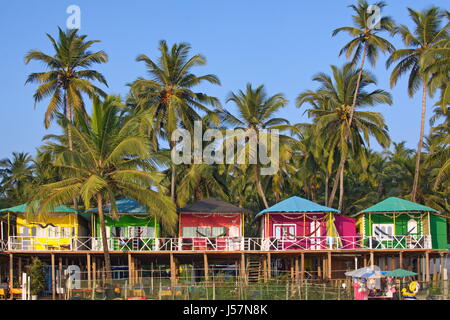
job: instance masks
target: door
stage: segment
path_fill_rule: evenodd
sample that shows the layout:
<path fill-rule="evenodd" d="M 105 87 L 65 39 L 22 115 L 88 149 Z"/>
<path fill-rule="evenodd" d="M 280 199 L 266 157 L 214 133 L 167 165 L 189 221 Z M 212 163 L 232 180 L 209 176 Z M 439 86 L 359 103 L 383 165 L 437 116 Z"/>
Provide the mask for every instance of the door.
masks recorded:
<path fill-rule="evenodd" d="M 316 220 L 314 220 L 310 222 L 310 249 L 313 250 L 317 250 L 321 249 L 321 243 L 325 240 L 321 238 L 322 234 L 322 227 L 320 221 Z"/>
<path fill-rule="evenodd" d="M 288 249 L 295 243 L 296 231 L 296 225 L 294 224 L 275 224 L 274 227 L 274 231 L 275 237 L 281 244 L 281 248 L 284 249 Z"/>

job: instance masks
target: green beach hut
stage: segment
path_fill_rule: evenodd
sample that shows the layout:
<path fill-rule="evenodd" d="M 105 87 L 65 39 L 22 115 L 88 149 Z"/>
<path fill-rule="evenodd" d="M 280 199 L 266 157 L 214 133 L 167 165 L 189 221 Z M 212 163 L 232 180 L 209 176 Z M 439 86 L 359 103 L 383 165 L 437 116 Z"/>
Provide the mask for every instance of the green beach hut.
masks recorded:
<path fill-rule="evenodd" d="M 390 197 L 356 214 L 357 220 L 357 226 L 360 234 L 365 236 L 365 246 L 378 249 L 407 249 L 422 248 L 447 249 L 447 219 L 436 210 L 420 204 L 406 200 L 394 197 Z"/>
<path fill-rule="evenodd" d="M 155 238 L 159 237 L 160 227 L 154 216 L 150 213 L 148 209 L 135 200 L 130 198 L 127 198 L 116 201 L 118 214 L 115 220 L 110 214 L 110 205 L 104 206 L 106 231 L 109 242 L 109 249 L 115 251 L 134 251 L 151 250 L 154 248 Z M 89 211 L 84 215 L 88 215 L 91 220 L 91 232 L 94 239 L 92 246 L 93 250 L 101 250 L 102 246 L 101 241 L 101 232 L 99 219 L 97 215 L 98 209 L 87 210 Z"/>

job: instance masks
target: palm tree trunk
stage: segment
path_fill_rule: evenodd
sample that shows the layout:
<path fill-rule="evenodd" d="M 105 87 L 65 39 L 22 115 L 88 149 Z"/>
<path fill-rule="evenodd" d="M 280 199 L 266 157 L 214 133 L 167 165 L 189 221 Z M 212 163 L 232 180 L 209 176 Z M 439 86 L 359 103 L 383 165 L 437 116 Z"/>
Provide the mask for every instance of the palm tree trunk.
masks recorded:
<path fill-rule="evenodd" d="M 260 175 L 259 165 L 257 164 L 255 165 L 254 166 L 254 170 L 256 182 L 257 190 L 259 194 L 263 201 L 264 205 L 266 209 L 270 207 L 269 206 L 265 195 L 261 184 Z"/>
<path fill-rule="evenodd" d="M 174 203 L 176 203 L 175 194 L 176 175 L 176 173 L 175 164 L 172 163 L 171 172 L 171 198 Z M 173 142 L 171 140 L 170 144 L 170 148 L 172 151 L 174 147 L 175 147 Z"/>
<path fill-rule="evenodd" d="M 350 112 L 350 116 L 348 122 L 348 131 L 345 135 L 345 140 L 347 141 L 349 136 L 355 108 L 356 107 L 357 97 L 359 92 L 360 84 L 363 72 L 363 68 L 365 63 L 365 59 L 367 55 L 368 45 L 365 41 L 364 49 L 361 61 L 360 69 L 358 75 L 357 81 L 353 98 L 353 100 Z M 344 155 L 341 159 L 333 186 L 333 189 L 327 206 L 331 206 L 334 200 L 335 195 L 337 190 L 337 183 L 341 179 L 337 177 L 343 177 L 343 172 L 345 167 L 346 157 Z M 342 196 L 343 198 L 343 193 Z"/>
<path fill-rule="evenodd" d="M 344 170 L 341 170 L 340 177 L 340 188 L 339 199 L 338 210 L 342 211 L 343 204 L 344 188 L 344 175 L 343 177 Z"/>
<path fill-rule="evenodd" d="M 106 227 L 104 218 L 103 207 L 103 201 L 102 196 L 101 194 L 97 194 L 97 202 L 99 219 L 102 238 L 102 242 L 105 264 L 106 277 L 107 281 L 108 281 L 112 279 L 111 267 L 111 262 L 109 250 L 108 245 L 108 241 L 106 231 Z"/>
<path fill-rule="evenodd" d="M 329 205 L 328 204 L 329 186 L 329 175 L 328 171 L 326 171 L 325 182 L 325 206 Z"/>
<path fill-rule="evenodd" d="M 72 107 L 67 105 L 67 94 L 65 91 L 64 98 L 64 108 L 65 112 L 67 112 L 66 116 L 70 124 L 72 124 L 73 120 Z M 70 151 L 73 151 L 73 145 L 72 136 L 72 132 L 70 127 L 68 127 L 67 130 L 68 142 L 68 146 Z M 75 196 L 73 199 L 73 205 L 75 210 L 78 210 L 78 206 L 77 199 Z"/>
<path fill-rule="evenodd" d="M 427 81 L 428 80 L 424 79 L 423 84 L 422 108 L 421 119 L 421 125 L 420 134 L 417 151 L 416 157 L 415 170 L 413 186 L 411 197 L 411 200 L 415 202 L 418 191 L 419 180 L 420 170 L 420 163 L 421 155 L 423 144 L 424 133 L 425 121 L 426 110 L 427 88 Z"/>

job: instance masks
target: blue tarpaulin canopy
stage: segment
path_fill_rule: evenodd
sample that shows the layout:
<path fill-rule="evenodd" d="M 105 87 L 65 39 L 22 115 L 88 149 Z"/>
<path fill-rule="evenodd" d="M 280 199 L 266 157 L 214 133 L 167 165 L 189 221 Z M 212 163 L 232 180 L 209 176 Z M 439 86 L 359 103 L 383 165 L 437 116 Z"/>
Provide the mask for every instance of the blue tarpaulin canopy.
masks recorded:
<path fill-rule="evenodd" d="M 309 212 L 313 213 L 320 212 L 332 212 L 339 213 L 339 210 L 327 207 L 297 196 L 293 196 L 276 204 L 271 207 L 264 210 L 258 213 L 257 217 L 266 213 L 305 213 Z"/>
<path fill-rule="evenodd" d="M 125 198 L 120 200 L 116 201 L 116 204 L 118 213 L 148 213 L 149 211 L 146 207 L 142 205 L 137 201 L 133 199 L 129 198 Z M 110 208 L 111 208 L 110 204 L 104 206 L 104 210 L 106 213 L 110 213 Z M 86 211 L 90 213 L 94 213 L 98 212 L 98 208 L 94 208 Z"/>

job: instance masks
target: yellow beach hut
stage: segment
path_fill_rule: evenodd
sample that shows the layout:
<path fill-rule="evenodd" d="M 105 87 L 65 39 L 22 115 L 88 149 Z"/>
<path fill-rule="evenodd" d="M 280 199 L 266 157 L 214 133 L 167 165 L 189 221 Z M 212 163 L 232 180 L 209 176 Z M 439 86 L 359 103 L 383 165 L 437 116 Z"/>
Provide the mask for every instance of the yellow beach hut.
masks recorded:
<path fill-rule="evenodd" d="M 8 225 L 12 219 L 10 218 L 14 215 L 16 228 L 15 234 L 8 234 L 8 250 L 35 251 L 60 250 L 77 250 L 81 246 L 83 242 L 80 238 L 88 236 L 88 224 L 86 220 L 82 218 L 76 210 L 63 205 L 57 206 L 50 212 L 40 217 L 27 213 L 27 204 L 17 206 L 0 210 L 0 213 L 4 212 L 8 214 Z"/>

